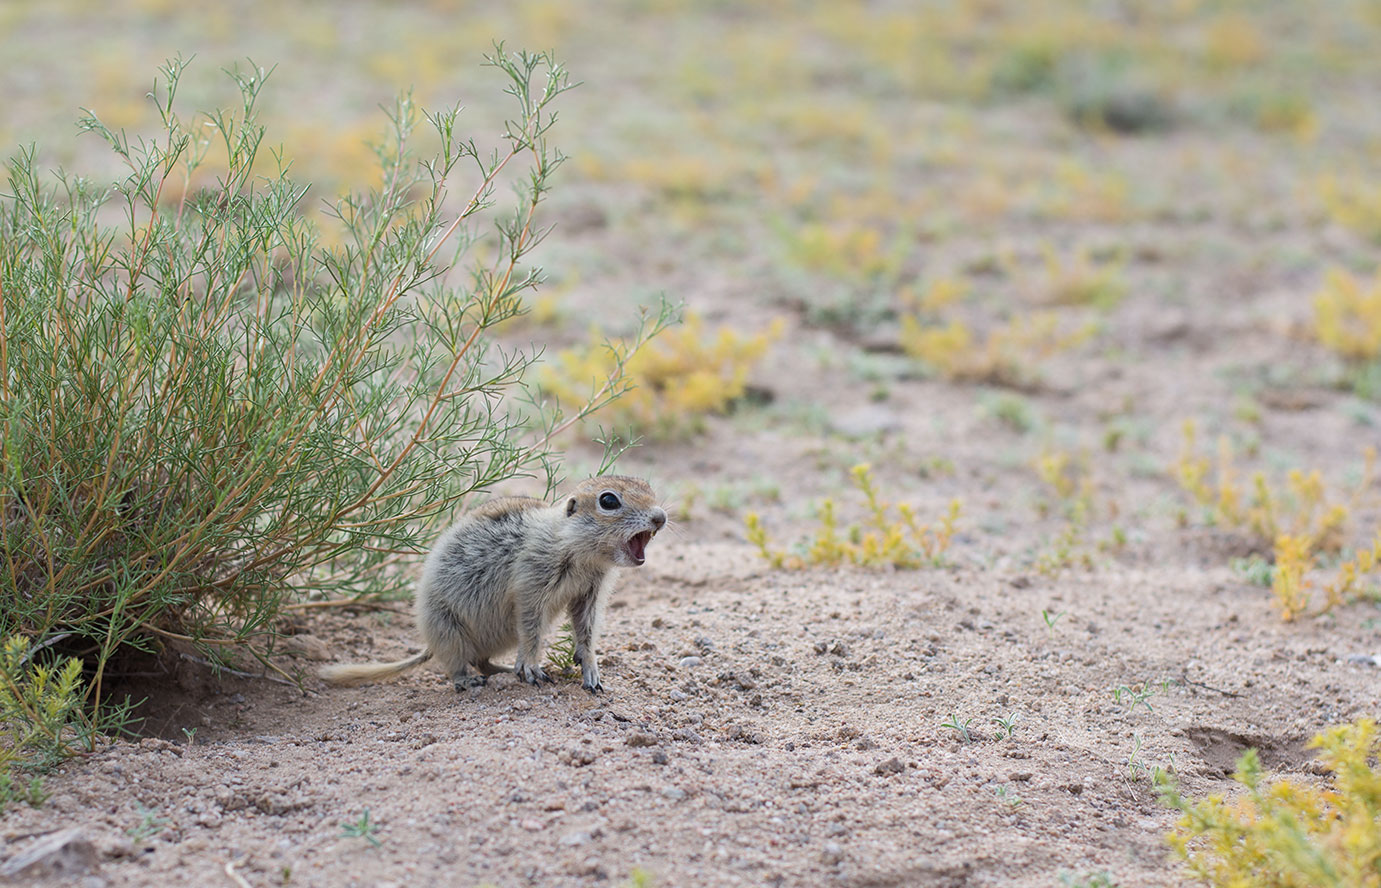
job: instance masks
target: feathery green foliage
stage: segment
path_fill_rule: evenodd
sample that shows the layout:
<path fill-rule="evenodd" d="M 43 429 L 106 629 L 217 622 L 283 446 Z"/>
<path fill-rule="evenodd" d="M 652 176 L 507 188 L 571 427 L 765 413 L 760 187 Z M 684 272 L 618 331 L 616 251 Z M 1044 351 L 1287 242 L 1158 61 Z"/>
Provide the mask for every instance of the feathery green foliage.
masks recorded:
<path fill-rule="evenodd" d="M 94 720 L 85 709 L 81 661 L 73 656 L 51 666 L 36 660 L 40 650 L 21 635 L 7 637 L 0 649 L 0 744 L 0 813 L 10 801 L 21 800 L 38 807 L 47 796 L 42 787 L 42 772 L 77 750 L 90 749 L 102 730 L 117 728 L 125 718 L 125 706 L 107 710 Z"/>
<path fill-rule="evenodd" d="M 559 469 L 549 444 L 554 434 L 622 393 L 622 364 L 566 419 L 529 398 L 522 379 L 539 354 L 499 348 L 486 331 L 523 312 L 523 298 L 542 278 L 526 257 L 546 233 L 534 216 L 563 157 L 548 144 L 553 102 L 571 86 L 566 71 L 547 54 L 507 53 L 500 46 L 486 62 L 501 73 L 518 109 L 492 151 L 460 136 L 457 109 L 426 115 L 405 95 L 390 112 L 391 134 L 376 150 L 383 184 L 334 202 L 340 237 L 329 240 L 301 212 L 308 188 L 293 181 L 255 118 L 267 73 L 259 68 L 229 72 L 242 100 L 238 108 L 185 119 L 174 102 L 185 62 L 169 62 L 151 94 L 164 125 L 157 138 L 135 138 L 87 114 L 80 126 L 105 140 L 128 170 L 112 187 L 61 170 L 46 184 L 33 147 L 10 159 L 0 207 L 0 633 L 78 656 L 41 681 L 38 663 L 27 663 L 28 678 L 7 674 L 12 699 L 85 700 L 100 713 L 105 668 L 117 651 L 177 640 L 211 653 L 237 645 L 263 658 L 283 607 L 305 593 L 349 599 L 380 595 L 404 585 L 398 561 L 425 548 L 436 528 L 472 494 L 517 475 L 542 474 L 550 488 Z M 436 156 L 418 158 L 411 145 L 423 123 L 435 131 Z M 645 321 L 628 354 L 670 320 L 666 308 Z M 91 678 L 84 693 L 77 682 L 83 661 Z M 515 195 L 507 204 L 495 195 L 510 185 Z"/>

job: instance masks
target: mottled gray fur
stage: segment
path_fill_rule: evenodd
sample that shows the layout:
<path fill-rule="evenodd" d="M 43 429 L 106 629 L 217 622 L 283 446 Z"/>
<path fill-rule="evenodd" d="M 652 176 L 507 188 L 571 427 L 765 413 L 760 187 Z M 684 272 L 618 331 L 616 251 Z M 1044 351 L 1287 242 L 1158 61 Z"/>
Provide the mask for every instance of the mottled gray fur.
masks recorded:
<path fill-rule="evenodd" d="M 540 665 L 546 629 L 564 614 L 571 622 L 583 687 L 593 692 L 602 690 L 594 649 L 605 602 L 612 586 L 613 568 L 641 565 L 648 540 L 665 524 L 666 516 L 645 481 L 624 476 L 607 476 L 584 481 L 558 504 L 548 505 L 534 498 L 512 497 L 494 500 L 470 512 L 441 535 L 426 561 L 416 599 L 417 622 L 427 647 L 420 655 L 395 663 L 326 667 L 321 676 L 334 684 L 354 684 L 392 675 L 436 657 L 459 689 L 481 682 L 491 673 L 510 669 L 493 665 L 489 658 L 516 648 L 515 673 L 529 683 L 550 680 Z"/>

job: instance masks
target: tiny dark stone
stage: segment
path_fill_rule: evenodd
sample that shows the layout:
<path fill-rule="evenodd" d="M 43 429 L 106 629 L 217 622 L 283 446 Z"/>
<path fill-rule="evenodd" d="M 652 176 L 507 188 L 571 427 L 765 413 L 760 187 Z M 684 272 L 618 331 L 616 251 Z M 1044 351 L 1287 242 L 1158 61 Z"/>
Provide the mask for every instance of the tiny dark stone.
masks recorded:
<path fill-rule="evenodd" d="M 880 776 L 885 776 L 900 773 L 905 770 L 905 765 L 898 757 L 893 757 L 878 764 L 874 769 L 874 773 Z"/>

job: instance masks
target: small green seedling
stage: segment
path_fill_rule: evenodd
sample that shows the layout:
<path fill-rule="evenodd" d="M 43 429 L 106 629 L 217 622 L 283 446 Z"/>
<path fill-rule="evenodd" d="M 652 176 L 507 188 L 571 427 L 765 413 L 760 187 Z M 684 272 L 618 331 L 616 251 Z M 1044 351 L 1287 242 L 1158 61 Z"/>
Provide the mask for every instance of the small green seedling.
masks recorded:
<path fill-rule="evenodd" d="M 1133 735 L 1134 744 L 1133 748 L 1126 761 L 1129 779 L 1136 780 L 1139 774 L 1146 769 L 1145 764 L 1139 760 L 1139 757 L 1143 743 L 1141 735 L 1138 733 Z"/>
<path fill-rule="evenodd" d="M 969 718 L 961 721 L 955 713 L 951 713 L 948 721 L 941 723 L 940 727 L 953 730 L 958 733 L 965 743 L 972 742 L 972 738 L 968 728 L 970 724 L 974 721 L 974 718 Z"/>
<path fill-rule="evenodd" d="M 33 776 L 23 790 L 19 793 L 18 797 L 32 808 L 40 808 L 52 794 L 46 790 L 41 776 Z"/>
<path fill-rule="evenodd" d="M 1010 810 L 1015 811 L 1025 803 L 1023 799 L 1013 790 L 1005 785 L 1001 785 L 994 788 L 994 792 L 998 799 L 1006 804 Z"/>
<path fill-rule="evenodd" d="M 1013 736 L 1015 729 L 1015 724 L 1018 717 L 1016 713 L 1011 713 L 1004 717 L 992 717 L 990 721 L 997 726 L 997 739 L 1007 739 Z"/>
<path fill-rule="evenodd" d="M 548 645 L 547 658 L 548 665 L 555 671 L 567 677 L 573 676 L 576 672 L 574 635 L 570 623 L 565 623 L 559 633 L 556 639 Z"/>
<path fill-rule="evenodd" d="M 142 842 L 159 834 L 168 828 L 170 821 L 159 814 L 157 808 L 147 808 L 141 803 L 136 803 L 136 810 L 140 817 L 140 823 L 126 831 L 127 835 L 136 843 Z"/>
<path fill-rule="evenodd" d="M 381 843 L 376 834 L 377 823 L 372 820 L 369 809 L 365 808 L 359 820 L 342 824 L 343 829 L 342 836 L 352 838 L 363 838 L 374 848 L 380 847 Z"/>
<path fill-rule="evenodd" d="M 1172 683 L 1169 679 L 1164 679 L 1158 685 L 1154 685 L 1150 682 L 1144 682 L 1134 686 L 1120 685 L 1114 687 L 1112 691 L 1114 702 L 1120 705 L 1124 704 L 1128 706 L 1129 711 L 1134 711 L 1137 705 L 1143 705 L 1148 712 L 1154 712 L 1153 708 L 1148 701 L 1158 693 L 1166 692 Z"/>
<path fill-rule="evenodd" d="M 1042 609 L 1040 613 L 1049 634 L 1053 640 L 1055 625 L 1068 612 L 1064 611 L 1055 612 L 1048 609 Z"/>
<path fill-rule="evenodd" d="M 1118 888 L 1117 883 L 1105 871 L 1091 872 L 1080 875 L 1062 871 L 1059 876 L 1062 885 L 1066 888 Z"/>
<path fill-rule="evenodd" d="M 1269 588 L 1273 585 L 1274 565 L 1257 554 L 1246 558 L 1237 558 L 1232 560 L 1231 565 L 1232 571 L 1248 583 L 1265 588 Z"/>
<path fill-rule="evenodd" d="M 0 815 L 9 803 L 16 802 L 23 802 L 34 808 L 40 808 L 50 795 L 45 789 L 41 776 L 35 776 L 26 784 L 21 783 L 16 789 L 12 776 L 8 774 L 0 773 Z"/>
<path fill-rule="evenodd" d="M 1129 781 L 1137 781 L 1143 776 L 1148 779 L 1152 787 L 1160 787 L 1166 784 L 1171 774 L 1176 772 L 1175 756 L 1170 754 L 1168 765 L 1164 767 L 1155 763 L 1147 763 L 1141 760 L 1140 755 L 1144 743 L 1140 734 L 1133 734 L 1133 748 L 1126 761 Z"/>

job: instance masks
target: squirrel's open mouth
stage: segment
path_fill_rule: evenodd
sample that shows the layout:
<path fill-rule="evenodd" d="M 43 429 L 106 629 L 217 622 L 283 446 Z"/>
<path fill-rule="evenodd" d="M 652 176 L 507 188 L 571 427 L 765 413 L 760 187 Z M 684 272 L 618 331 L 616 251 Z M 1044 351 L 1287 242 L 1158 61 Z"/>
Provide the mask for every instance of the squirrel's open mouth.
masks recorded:
<path fill-rule="evenodd" d="M 647 544 L 652 539 L 653 531 L 644 531 L 634 535 L 626 542 L 625 547 L 626 552 L 635 565 L 642 565 L 645 561 L 645 549 Z"/>

